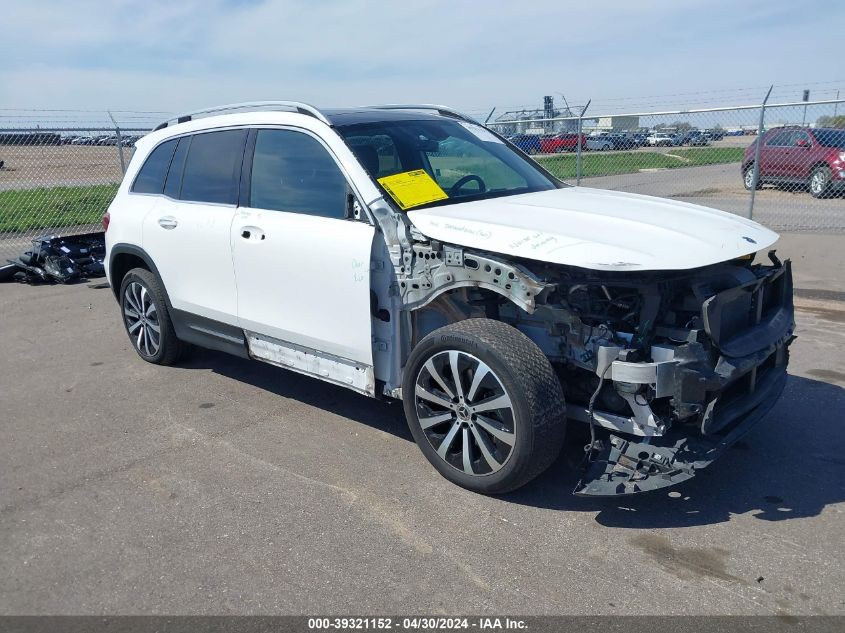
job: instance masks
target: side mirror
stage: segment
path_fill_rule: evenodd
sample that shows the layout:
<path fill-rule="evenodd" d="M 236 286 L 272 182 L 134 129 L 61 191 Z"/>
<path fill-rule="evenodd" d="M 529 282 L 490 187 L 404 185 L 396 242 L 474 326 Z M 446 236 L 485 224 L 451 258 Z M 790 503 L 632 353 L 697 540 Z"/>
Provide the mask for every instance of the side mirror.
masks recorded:
<path fill-rule="evenodd" d="M 796 146 L 801 148 L 808 149 L 810 148 L 810 143 L 805 139 L 800 139 L 796 141 Z"/>

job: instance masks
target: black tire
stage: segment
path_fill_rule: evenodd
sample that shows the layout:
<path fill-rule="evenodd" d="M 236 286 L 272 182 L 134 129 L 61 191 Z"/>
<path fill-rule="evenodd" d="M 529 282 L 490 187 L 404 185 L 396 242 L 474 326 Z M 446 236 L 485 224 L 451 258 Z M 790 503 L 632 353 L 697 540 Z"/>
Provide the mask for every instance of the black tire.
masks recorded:
<path fill-rule="evenodd" d="M 832 174 L 830 168 L 825 165 L 819 165 L 812 170 L 808 183 L 808 187 L 812 196 L 816 198 L 825 198 L 829 196 L 831 189 Z"/>
<path fill-rule="evenodd" d="M 462 487 L 484 494 L 501 494 L 517 489 L 547 469 L 557 457 L 563 444 L 566 425 L 565 404 L 560 382 L 544 354 L 527 336 L 507 324 L 489 319 L 468 319 L 439 329 L 426 336 L 413 350 L 404 371 L 403 384 L 403 405 L 410 429 L 423 454 L 444 477 Z M 446 354 L 451 362 L 452 353 L 459 359 L 456 363 L 463 387 L 456 388 L 451 364 L 435 370 L 455 392 L 464 392 L 466 399 L 452 398 L 452 410 L 418 397 L 418 385 L 425 389 L 434 384 L 427 363 L 437 364 Z M 502 398 L 496 394 L 500 387 L 509 404 L 507 409 L 485 409 L 482 417 L 472 409 Z M 449 415 L 453 417 L 423 429 L 421 416 L 426 422 Z M 480 397 L 473 400 L 473 384 L 482 365 L 486 365 L 474 393 Z M 452 440 L 441 458 L 434 443 L 442 450 L 451 433 Z M 488 431 L 491 421 L 497 423 L 495 436 Z M 459 443 L 461 448 L 454 453 L 448 449 Z M 491 459 L 495 462 L 502 461 L 494 471 Z M 500 442 L 498 437 L 508 437 L 509 442 Z M 441 389 L 440 398 L 449 396 Z M 464 450 L 467 437 L 470 448 Z M 471 473 L 466 472 L 468 458 Z"/>
<path fill-rule="evenodd" d="M 746 166 L 742 173 L 743 179 L 743 185 L 746 190 L 750 191 L 752 187 L 751 179 L 753 179 L 753 175 L 754 163 L 750 163 L 750 164 Z M 759 190 L 763 187 L 762 177 L 758 173 L 758 181 L 756 185 L 756 189 Z"/>
<path fill-rule="evenodd" d="M 188 345 L 177 338 L 169 313 L 165 293 L 156 276 L 148 270 L 141 268 L 133 268 L 125 275 L 121 283 L 119 298 L 122 319 L 133 348 L 144 361 L 160 365 L 173 365 L 187 353 Z M 139 314 L 134 308 L 138 305 L 139 293 L 145 298 L 140 300 L 143 306 L 147 296 L 153 308 L 139 311 L 147 313 L 139 326 L 132 314 Z M 155 326 L 159 330 L 157 340 L 154 334 Z M 144 290 L 136 292 L 139 285 Z"/>

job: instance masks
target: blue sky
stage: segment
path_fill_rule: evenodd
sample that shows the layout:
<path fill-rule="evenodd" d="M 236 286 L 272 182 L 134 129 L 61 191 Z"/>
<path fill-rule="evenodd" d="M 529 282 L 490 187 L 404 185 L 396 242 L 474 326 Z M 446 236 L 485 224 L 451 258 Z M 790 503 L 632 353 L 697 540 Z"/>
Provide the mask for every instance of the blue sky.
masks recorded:
<path fill-rule="evenodd" d="M 585 2 L 519 2 L 440 0 L 381 2 L 366 0 L 244 0 L 115 0 L 108 2 L 31 0 L 5 3 L 0 28 L 0 108 L 60 108 L 180 111 L 212 104 L 261 99 L 295 99 L 322 105 L 355 105 L 376 102 L 440 102 L 475 112 L 536 104 L 548 93 L 580 105 L 593 98 L 592 113 L 757 102 L 770 82 L 776 84 L 775 100 L 798 100 L 805 85 L 815 98 L 833 98 L 838 87 L 845 93 L 842 44 L 845 39 L 845 3 L 840 1 L 656 0 Z"/>

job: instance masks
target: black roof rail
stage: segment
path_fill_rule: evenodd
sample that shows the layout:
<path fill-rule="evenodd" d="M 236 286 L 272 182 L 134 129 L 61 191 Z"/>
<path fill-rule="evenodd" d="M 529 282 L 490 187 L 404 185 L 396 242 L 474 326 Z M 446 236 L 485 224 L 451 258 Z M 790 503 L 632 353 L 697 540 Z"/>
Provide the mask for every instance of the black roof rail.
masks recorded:
<path fill-rule="evenodd" d="M 384 105 L 378 105 L 364 106 L 372 109 L 395 110 L 430 110 L 435 111 L 443 116 L 454 118 L 479 125 L 478 121 L 467 115 L 446 106 L 431 104 L 386 104 Z"/>

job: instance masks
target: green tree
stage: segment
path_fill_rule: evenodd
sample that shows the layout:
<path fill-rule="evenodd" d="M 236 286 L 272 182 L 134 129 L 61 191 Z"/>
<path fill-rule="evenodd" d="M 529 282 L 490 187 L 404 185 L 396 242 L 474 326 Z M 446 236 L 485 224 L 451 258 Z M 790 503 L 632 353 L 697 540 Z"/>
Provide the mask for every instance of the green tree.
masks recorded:
<path fill-rule="evenodd" d="M 822 116 L 817 119 L 816 126 L 824 128 L 834 128 L 845 129 L 845 115 L 839 115 L 835 116 Z"/>

